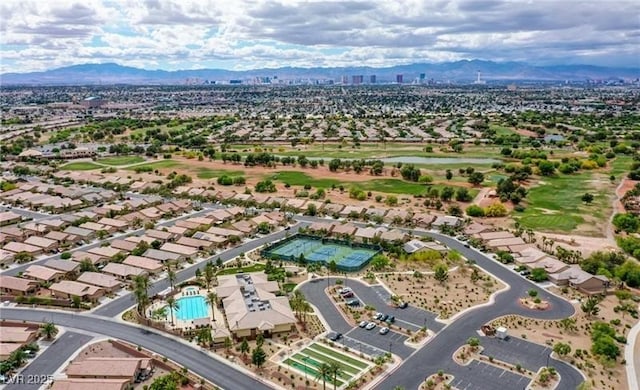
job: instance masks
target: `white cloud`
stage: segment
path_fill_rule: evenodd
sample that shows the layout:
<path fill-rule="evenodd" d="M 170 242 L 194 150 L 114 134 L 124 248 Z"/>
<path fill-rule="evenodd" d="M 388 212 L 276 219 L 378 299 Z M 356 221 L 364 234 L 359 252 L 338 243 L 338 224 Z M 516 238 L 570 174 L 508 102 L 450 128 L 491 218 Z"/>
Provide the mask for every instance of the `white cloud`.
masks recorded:
<path fill-rule="evenodd" d="M 524 60 L 534 63 L 566 61 L 616 65 L 639 66 L 640 50 L 636 42 L 640 34 L 636 2 L 624 0 L 608 7 L 596 0 L 576 2 L 574 6 L 551 0 L 524 1 L 508 0 L 460 0 L 452 1 L 410 0 L 398 1 L 376 0 L 291 1 L 263 0 L 204 1 L 194 0 L 96 0 L 74 1 L 4 0 L 0 6 L 3 22 L 0 26 L 2 71 L 28 71 L 86 62 L 114 62 L 151 68 L 184 69 L 225 65 L 240 69 L 270 66 L 341 66 L 352 65 L 385 66 L 414 62 L 433 62 L 475 58 L 494 60 Z"/>

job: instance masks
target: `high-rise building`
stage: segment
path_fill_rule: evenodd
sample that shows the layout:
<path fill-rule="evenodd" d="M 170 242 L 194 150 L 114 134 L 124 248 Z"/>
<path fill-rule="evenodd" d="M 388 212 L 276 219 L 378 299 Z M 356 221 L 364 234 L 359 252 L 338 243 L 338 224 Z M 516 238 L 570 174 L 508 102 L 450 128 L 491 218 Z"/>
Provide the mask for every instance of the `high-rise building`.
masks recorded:
<path fill-rule="evenodd" d="M 348 76 L 344 75 L 343 77 L 342 75 L 342 84 L 344 85 L 348 84 Z"/>
<path fill-rule="evenodd" d="M 401 74 L 397 74 L 396 77 L 396 83 L 401 84 L 403 83 L 403 75 Z"/>
<path fill-rule="evenodd" d="M 370 75 L 370 84 L 376 84 L 376 75 Z"/>
<path fill-rule="evenodd" d="M 419 77 L 420 83 L 424 83 L 424 82 L 426 78 L 426 74 L 424 73 L 420 73 Z"/>
<path fill-rule="evenodd" d="M 364 77 L 363 75 L 353 75 L 352 78 L 352 84 L 355 85 L 359 85 L 363 83 Z"/>

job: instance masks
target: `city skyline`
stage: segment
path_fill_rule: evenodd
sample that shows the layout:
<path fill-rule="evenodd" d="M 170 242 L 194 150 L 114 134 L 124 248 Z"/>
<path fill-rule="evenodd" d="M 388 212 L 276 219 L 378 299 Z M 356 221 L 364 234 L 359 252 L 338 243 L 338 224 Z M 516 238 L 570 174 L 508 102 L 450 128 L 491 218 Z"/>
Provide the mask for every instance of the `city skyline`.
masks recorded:
<path fill-rule="evenodd" d="M 640 50 L 636 42 L 640 32 L 634 2 L 618 0 L 612 8 L 593 1 L 576 3 L 574 8 L 548 1 L 524 2 L 502 0 L 433 2 L 410 1 L 388 4 L 380 1 L 262 2 L 234 1 L 232 6 L 218 2 L 174 1 L 123 1 L 93 0 L 82 3 L 58 0 L 46 3 L 11 0 L 0 5 L 5 22 L 1 27 L 0 73 L 38 71 L 82 63 L 115 63 L 147 69 L 167 70 L 209 68 L 243 70 L 259 68 L 368 66 L 381 67 L 420 62 L 435 63 L 471 59 L 499 61 L 523 61 L 538 65 L 561 64 L 584 64 L 634 68 L 639 66 Z"/>

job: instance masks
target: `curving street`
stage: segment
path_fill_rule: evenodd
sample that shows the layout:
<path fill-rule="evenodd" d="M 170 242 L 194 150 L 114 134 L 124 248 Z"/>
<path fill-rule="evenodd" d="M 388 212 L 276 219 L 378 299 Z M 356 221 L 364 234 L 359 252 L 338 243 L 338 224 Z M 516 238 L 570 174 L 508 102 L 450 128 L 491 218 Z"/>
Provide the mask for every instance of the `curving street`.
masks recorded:
<path fill-rule="evenodd" d="M 135 345 L 139 345 L 171 360 L 225 389 L 267 389 L 272 388 L 267 384 L 259 381 L 226 363 L 214 358 L 209 354 L 167 335 L 154 331 L 147 331 L 142 328 L 102 317 L 84 314 L 75 314 L 59 311 L 24 308 L 2 308 L 2 319 L 35 322 L 44 322 L 51 321 L 60 326 L 87 331 L 126 341 Z"/>
<path fill-rule="evenodd" d="M 388 294 L 383 288 L 372 288 L 355 280 L 347 279 L 347 285 L 352 287 L 360 300 L 397 317 L 399 324 L 411 329 L 426 326 L 437 334 L 425 346 L 417 350 L 404 346 L 405 336 L 395 332 L 383 336 L 350 326 L 344 319 L 324 291 L 328 283 L 339 278 L 317 279 L 300 286 L 307 298 L 321 313 L 332 329 L 345 334 L 345 344 L 353 348 L 368 346 L 375 352 L 392 352 L 404 359 L 401 365 L 382 379 L 377 388 L 390 389 L 398 385 L 408 389 L 416 389 L 425 377 L 441 369 L 454 375 L 456 387 L 469 389 L 518 388 L 526 386 L 528 379 L 481 362 L 462 367 L 452 361 L 453 352 L 470 337 L 475 335 L 480 326 L 502 315 L 517 314 L 544 319 L 558 319 L 574 315 L 574 307 L 564 300 L 547 292 L 481 253 L 448 236 L 433 232 L 416 230 L 411 232 L 418 236 L 430 236 L 453 248 L 485 270 L 510 285 L 509 289 L 495 296 L 495 301 L 492 305 L 466 312 L 446 327 L 435 319 L 434 314 L 418 308 L 396 309 L 388 306 Z M 111 319 L 135 304 L 132 294 L 127 294 L 101 306 L 91 314 L 73 314 L 65 312 L 26 308 L 1 308 L 0 318 L 38 322 L 53 320 L 57 324 L 70 328 L 88 331 L 134 343 L 170 359 L 224 388 L 270 388 L 269 384 L 257 380 L 248 373 L 236 368 L 168 335 L 152 332 Z M 545 347 L 515 338 L 508 341 L 483 338 L 482 342 L 494 357 L 533 370 L 546 365 L 550 351 Z M 250 241 L 212 257 L 219 257 L 224 261 L 294 233 L 311 222 L 325 220 L 321 218 L 296 216 L 298 223 L 289 230 L 284 230 Z M 557 389 L 573 389 L 584 380 L 579 371 L 564 362 L 553 361 L 551 365 L 557 369 L 562 379 Z M 532 288 L 538 288 L 541 298 L 551 302 L 551 309 L 543 312 L 524 309 L 517 301 Z M 199 264 L 193 264 L 178 272 L 176 281 L 181 282 L 193 277 Z M 168 280 L 162 279 L 151 285 L 150 294 L 154 294 L 169 287 Z"/>

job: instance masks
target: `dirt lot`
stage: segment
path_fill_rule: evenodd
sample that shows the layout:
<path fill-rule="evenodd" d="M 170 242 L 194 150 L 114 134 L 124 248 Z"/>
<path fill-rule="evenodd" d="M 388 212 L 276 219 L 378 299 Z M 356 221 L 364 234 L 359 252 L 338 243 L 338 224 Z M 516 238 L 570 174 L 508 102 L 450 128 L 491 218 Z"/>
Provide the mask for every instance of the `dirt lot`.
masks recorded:
<path fill-rule="evenodd" d="M 621 324 L 613 326 L 618 334 L 626 335 L 628 331 L 637 320 L 633 319 L 629 314 L 615 313 L 613 308 L 619 304 L 618 299 L 614 296 L 608 296 L 599 304 L 600 310 L 598 314 L 592 318 L 587 317 L 582 311 L 579 304 L 575 304 L 576 312 L 574 317 L 576 321 L 574 330 L 568 330 L 562 327 L 560 321 L 538 320 L 517 316 L 507 316 L 491 322 L 494 327 L 503 326 L 507 327 L 514 337 L 521 337 L 536 343 L 542 344 L 553 345 L 558 342 L 569 344 L 572 350 L 564 359 L 578 368 L 588 377 L 593 389 L 608 389 L 615 390 L 628 388 L 624 366 L 621 362 L 622 358 L 620 356 L 614 366 L 604 365 L 591 354 L 591 342 L 589 328 L 590 324 L 595 321 L 600 321 L 608 323 L 612 320 L 619 319 Z M 563 294 L 568 298 L 585 298 L 580 294 L 571 290 L 568 294 Z M 622 355 L 624 346 L 619 344 Z M 557 288 L 554 292 L 561 293 Z M 575 353 L 580 349 L 582 353 Z"/>
<path fill-rule="evenodd" d="M 464 265 L 455 270 L 450 270 L 448 279 L 444 284 L 436 281 L 432 273 L 394 274 L 387 273 L 379 275 L 379 279 L 387 285 L 394 293 L 410 303 L 438 314 L 440 318 L 447 319 L 459 312 L 482 303 L 487 302 L 491 294 L 505 287 L 502 283 L 479 269 L 477 274 L 478 280 L 473 277 L 472 267 Z"/>

